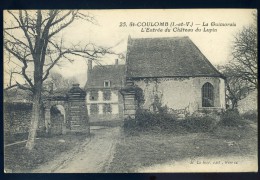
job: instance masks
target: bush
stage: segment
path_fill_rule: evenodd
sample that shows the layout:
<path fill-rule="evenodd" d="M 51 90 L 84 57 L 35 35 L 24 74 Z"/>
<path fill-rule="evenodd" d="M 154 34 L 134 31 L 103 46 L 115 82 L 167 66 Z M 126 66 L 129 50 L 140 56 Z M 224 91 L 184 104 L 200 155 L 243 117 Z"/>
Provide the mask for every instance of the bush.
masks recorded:
<path fill-rule="evenodd" d="M 249 111 L 241 115 L 243 119 L 245 119 L 257 122 L 257 118 L 258 114 L 257 111 L 252 110 L 250 111 Z"/>
<path fill-rule="evenodd" d="M 245 124 L 243 120 L 242 122 L 242 118 L 239 113 L 238 110 L 234 110 L 230 109 L 231 110 L 228 110 L 223 113 L 222 112 L 220 123 L 219 121 L 220 125 L 227 126 L 238 126 L 243 125 Z"/>
<path fill-rule="evenodd" d="M 137 132 L 138 132 L 137 129 L 138 128 L 136 123 L 135 119 L 134 119 L 130 117 L 129 117 L 125 119 L 124 120 L 123 129 L 126 134 L 133 134 Z"/>
<path fill-rule="evenodd" d="M 131 118 L 130 117 L 124 120 L 124 128 L 125 132 L 132 134 L 135 134 L 139 132 L 148 131 L 160 131 L 168 129 L 170 129 L 175 126 L 176 119 L 175 116 L 169 114 L 164 112 L 154 113 L 149 111 L 138 109 L 136 112 L 135 119 Z"/>
<path fill-rule="evenodd" d="M 180 126 L 182 126 L 186 131 L 191 132 L 207 132 L 211 130 L 216 124 L 216 119 L 210 116 L 206 116 L 208 115 L 200 117 L 194 116 L 190 116 L 185 119 L 181 121 L 180 122 Z"/>
<path fill-rule="evenodd" d="M 137 110 L 136 114 L 135 119 L 129 118 L 125 119 L 124 124 L 124 131 L 128 134 L 133 134 L 131 135 L 137 134 L 140 132 L 149 132 L 154 131 L 152 132 L 169 133 L 174 133 L 197 132 L 207 132 L 211 130 L 216 124 L 216 122 L 217 122 L 215 118 L 211 116 L 202 116 L 204 117 L 190 116 L 188 117 L 183 120 L 177 120 L 177 119 L 174 115 L 164 112 L 153 113 L 153 112 L 142 110 Z"/>

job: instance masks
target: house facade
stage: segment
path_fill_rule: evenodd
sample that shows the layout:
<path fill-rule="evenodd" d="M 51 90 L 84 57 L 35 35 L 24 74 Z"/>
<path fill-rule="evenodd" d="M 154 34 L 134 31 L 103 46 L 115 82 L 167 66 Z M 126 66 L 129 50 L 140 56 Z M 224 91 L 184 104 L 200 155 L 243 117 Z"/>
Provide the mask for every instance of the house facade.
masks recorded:
<path fill-rule="evenodd" d="M 108 65 L 96 66 L 92 67 L 92 62 L 90 59 L 88 62 L 88 78 L 87 82 L 85 86 L 85 90 L 87 94 L 86 99 L 86 105 L 90 123 L 93 122 L 98 122 L 114 120 L 118 120 L 122 119 L 123 115 L 123 103 L 122 96 L 119 91 L 124 85 L 125 69 L 125 65 L 119 65 L 116 59 L 114 65 Z"/>
<path fill-rule="evenodd" d="M 201 52 L 193 42 L 187 37 L 157 38 L 147 38 L 133 39 L 129 36 L 128 41 L 126 60 L 126 90 L 124 93 L 125 107 L 124 112 L 125 116 L 134 116 L 136 108 L 136 96 L 134 91 L 131 91 L 131 87 L 138 87 L 142 89 L 143 97 L 143 101 L 141 107 L 148 110 L 154 110 L 154 103 L 157 98 L 162 106 L 167 106 L 168 110 L 182 114 L 191 114 L 197 111 L 204 110 L 220 110 L 225 109 L 226 104 L 225 99 L 225 77 L 220 73 L 217 70 Z"/>

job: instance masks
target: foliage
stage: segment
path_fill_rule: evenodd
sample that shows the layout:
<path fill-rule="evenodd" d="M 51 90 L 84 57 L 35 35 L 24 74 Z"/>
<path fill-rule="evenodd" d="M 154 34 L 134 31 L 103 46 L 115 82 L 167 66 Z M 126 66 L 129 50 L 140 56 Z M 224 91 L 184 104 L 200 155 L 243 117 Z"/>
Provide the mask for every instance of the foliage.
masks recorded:
<path fill-rule="evenodd" d="M 186 130 L 186 131 L 191 132 L 208 132 L 212 130 L 212 128 L 214 128 L 216 124 L 216 119 L 208 115 L 206 115 L 201 117 L 195 116 L 189 116 L 184 119 L 185 120 L 180 121 L 180 124 L 178 124 Z"/>
<path fill-rule="evenodd" d="M 255 23 L 245 27 L 243 27 L 242 31 L 239 32 L 235 38 L 235 42 L 234 40 L 232 55 L 233 55 L 232 63 L 233 67 L 237 72 L 240 76 L 241 79 L 251 84 L 249 85 L 255 88 L 257 87 L 257 35 L 257 29 L 256 24 L 257 24 L 256 20 Z M 256 14 L 253 15 L 256 16 Z"/>
<path fill-rule="evenodd" d="M 124 128 L 125 132 L 132 134 L 135 134 L 139 132 L 148 131 L 160 131 L 168 129 L 174 125 L 175 123 L 176 118 L 172 115 L 170 115 L 166 113 L 156 113 L 145 110 L 139 109 L 136 112 L 135 118 L 134 119 L 129 117 L 124 120 Z"/>
<path fill-rule="evenodd" d="M 222 113 L 220 123 L 219 121 L 219 125 L 224 126 L 240 126 L 245 124 L 243 120 L 242 122 L 242 118 L 239 113 L 237 109 L 229 109 Z"/>
<path fill-rule="evenodd" d="M 64 93 L 68 91 L 71 87 L 72 89 L 73 84 L 75 84 L 79 82 L 75 79 L 77 78 L 64 78 L 61 74 L 52 72 L 51 71 L 50 76 L 48 82 L 46 82 L 46 86 L 51 85 L 50 89 L 49 89 L 50 91 L 59 92 L 64 92 Z M 46 89 L 48 89 L 47 87 Z"/>
<path fill-rule="evenodd" d="M 141 106 L 144 102 L 144 95 L 143 90 L 139 87 L 135 85 L 131 85 L 133 86 L 127 86 L 119 91 L 122 93 L 129 92 L 133 92 L 135 95 L 135 99 L 137 103 L 138 108 L 141 108 Z"/>
<path fill-rule="evenodd" d="M 246 112 L 241 115 L 242 118 L 247 120 L 256 121 L 257 123 L 258 117 L 258 112 L 253 110 Z"/>
<path fill-rule="evenodd" d="M 193 132 L 191 133 L 200 132 L 206 132 L 210 131 L 215 127 L 216 123 L 216 119 L 208 115 L 200 117 L 194 116 L 189 116 L 182 120 L 178 120 L 175 115 L 167 113 L 168 112 L 159 112 L 157 113 L 139 109 L 136 113 L 135 119 L 131 118 L 128 118 L 124 120 L 124 129 L 127 134 L 138 134 L 139 132 L 143 132 L 156 131 L 162 133 L 178 133 Z"/>
<path fill-rule="evenodd" d="M 5 111 L 9 111 L 7 112 L 18 110 L 31 110 L 32 108 L 32 103 L 25 103 L 21 102 L 11 103 L 5 102 L 4 105 Z"/>
<path fill-rule="evenodd" d="M 237 108 L 238 102 L 240 100 L 241 100 L 247 96 L 249 92 L 250 92 L 255 89 L 250 85 L 251 84 L 247 81 L 244 81 L 238 73 L 238 71 L 233 67 L 234 66 L 230 63 L 224 66 L 219 66 L 218 68 L 226 77 L 226 88 L 227 92 L 226 94 L 227 98 L 231 101 L 232 104 L 231 109 L 233 109 Z"/>

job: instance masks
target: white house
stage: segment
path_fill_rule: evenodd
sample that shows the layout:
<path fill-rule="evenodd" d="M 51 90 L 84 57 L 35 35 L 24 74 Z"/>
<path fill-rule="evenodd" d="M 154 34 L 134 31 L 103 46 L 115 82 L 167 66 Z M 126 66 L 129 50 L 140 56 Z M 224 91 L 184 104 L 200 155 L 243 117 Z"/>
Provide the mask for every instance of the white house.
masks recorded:
<path fill-rule="evenodd" d="M 87 94 L 86 99 L 87 110 L 89 117 L 90 122 L 96 122 L 114 120 L 118 120 L 122 119 L 123 115 L 123 104 L 122 95 L 118 92 L 124 84 L 125 65 L 119 65 L 117 59 L 114 65 L 110 65 L 94 66 L 92 69 L 92 62 L 90 59 L 88 62 L 88 78 L 87 82 L 85 86 L 85 90 Z"/>

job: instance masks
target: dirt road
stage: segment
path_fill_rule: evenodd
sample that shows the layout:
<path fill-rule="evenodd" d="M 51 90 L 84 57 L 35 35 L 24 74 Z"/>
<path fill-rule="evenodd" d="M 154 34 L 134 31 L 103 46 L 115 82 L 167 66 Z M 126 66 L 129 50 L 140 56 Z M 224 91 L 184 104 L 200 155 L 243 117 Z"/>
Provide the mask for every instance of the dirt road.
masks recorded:
<path fill-rule="evenodd" d="M 39 173 L 90 173 L 107 172 L 108 167 L 113 158 L 115 145 L 119 137 L 120 131 L 120 127 L 92 127 L 91 130 L 92 136 L 86 139 L 86 141 L 82 144 L 70 151 L 62 154 L 54 160 L 43 165 L 39 168 L 32 172 Z"/>

